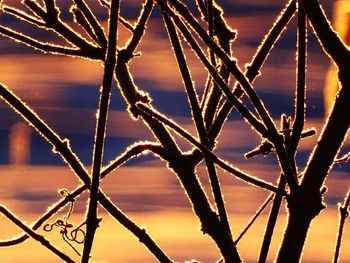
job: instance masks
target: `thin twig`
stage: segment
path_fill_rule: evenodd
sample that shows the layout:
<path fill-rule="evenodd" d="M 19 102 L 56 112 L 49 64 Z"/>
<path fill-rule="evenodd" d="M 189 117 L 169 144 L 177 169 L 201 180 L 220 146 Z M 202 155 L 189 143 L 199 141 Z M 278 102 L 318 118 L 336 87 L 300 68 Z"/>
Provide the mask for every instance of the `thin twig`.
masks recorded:
<path fill-rule="evenodd" d="M 47 10 L 45 11 L 36 1 L 30 0 L 26 0 L 22 2 L 28 7 L 28 8 L 32 10 L 34 14 L 41 18 L 45 23 L 44 29 L 50 29 L 54 31 L 59 35 L 60 35 L 68 42 L 75 46 L 85 50 L 89 50 L 94 47 L 97 48 L 94 44 L 88 41 L 78 33 L 72 29 L 69 25 L 63 22 L 59 17 L 60 11 L 52 0 L 51 4 L 46 6 Z"/>
<path fill-rule="evenodd" d="M 101 6 L 106 7 L 108 9 L 110 9 L 111 5 L 109 1 L 103 0 L 98 0 Z"/>
<path fill-rule="evenodd" d="M 144 154 L 148 152 L 151 152 L 157 155 L 167 161 L 169 161 L 172 157 L 171 153 L 164 149 L 159 143 L 147 142 L 139 142 L 129 146 L 128 146 L 126 150 L 120 155 L 103 168 L 101 172 L 101 179 L 105 177 L 107 175 L 132 158 L 139 156 L 140 154 Z"/>
<path fill-rule="evenodd" d="M 169 0 L 176 9 L 178 13 L 182 15 L 185 19 L 202 39 L 208 47 L 212 49 L 215 53 L 226 65 L 230 73 L 233 74 L 242 86 L 261 118 L 268 132 L 264 133 L 263 137 L 268 138 L 274 144 L 281 168 L 287 179 L 291 192 L 297 191 L 298 185 L 293 169 L 282 142 L 281 137 L 272 119 L 261 100 L 253 88 L 249 81 L 242 72 L 237 65 L 236 60 L 231 59 L 207 34 L 201 26 L 191 14 L 185 5 L 176 0 Z M 191 35 L 176 14 L 168 7 L 164 1 L 158 0 L 157 2 L 168 12 L 174 20 L 177 26 L 182 25 L 180 29 L 181 32 L 188 32 L 188 35 L 185 36 L 187 40 Z M 229 90 L 226 90 L 226 85 L 221 85 L 222 83 L 217 82 L 221 88 L 224 87 L 223 91 L 228 98 L 233 97 L 231 103 L 233 103 L 236 98 Z M 257 123 L 250 123 L 253 127 L 257 129 Z M 209 69 L 210 65 L 204 65 Z M 249 122 L 251 121 L 246 118 Z"/>
<path fill-rule="evenodd" d="M 341 157 L 336 159 L 335 162 L 336 163 L 348 162 L 350 159 L 350 152 L 347 153 Z"/>
<path fill-rule="evenodd" d="M 271 208 L 266 226 L 263 241 L 261 247 L 259 256 L 258 263 L 265 263 L 267 258 L 271 243 L 273 234 L 277 220 L 277 219 L 282 202 L 284 196 L 277 194 L 272 196 L 275 198 L 273 199 L 273 203 Z M 283 176 L 280 176 L 278 187 L 280 190 L 284 190 L 286 185 L 286 182 Z"/>
<path fill-rule="evenodd" d="M 119 18 L 119 22 L 127 29 L 132 32 L 134 32 L 135 29 L 133 25 L 127 20 L 121 16 Z"/>
<path fill-rule="evenodd" d="M 90 24 L 80 9 L 75 6 L 72 6 L 72 7 L 70 10 L 73 15 L 75 22 L 82 27 L 83 31 L 84 29 L 85 31 L 90 38 L 97 43 L 99 43 L 100 42 L 96 35 L 95 34 Z"/>
<path fill-rule="evenodd" d="M 174 25 L 171 20 L 167 14 L 163 12 L 163 16 L 167 29 L 173 48 L 177 62 L 178 66 L 180 70 L 184 85 L 191 109 L 192 114 L 197 131 L 200 139 L 202 143 L 208 147 L 208 140 L 205 127 L 203 118 L 199 104 L 197 94 L 194 85 L 186 60 L 180 40 L 178 36 Z"/>
<path fill-rule="evenodd" d="M 136 25 L 133 31 L 133 34 L 127 45 L 127 49 L 132 53 L 135 51 L 139 44 L 145 32 L 146 28 L 146 24 L 153 9 L 154 4 L 152 0 L 146 0 L 144 4 L 140 15 Z"/>
<path fill-rule="evenodd" d="M 118 82 L 118 85 L 128 105 L 129 111 L 133 117 L 135 117 L 132 109 L 137 101 L 142 101 L 150 104 L 151 100 L 148 94 L 140 90 L 135 83 L 128 65 L 130 61 L 134 56 L 133 52 L 135 51 L 145 32 L 147 22 L 152 11 L 153 7 L 153 0 L 146 0 L 143 8 L 139 16 L 138 21 L 135 27 L 134 32 L 126 47 L 120 50 L 119 50 L 117 59 L 116 72 L 115 76 Z M 162 124 L 148 116 L 144 116 L 144 121 L 157 139 L 165 149 L 175 154 L 181 154 L 181 151 L 173 138 L 166 128 Z"/>
<path fill-rule="evenodd" d="M 273 202 L 270 212 L 266 226 L 263 240 L 260 251 L 258 263 L 265 263 L 268 255 L 273 235 L 283 198 L 283 195 L 275 194 Z M 281 117 L 281 130 L 283 131 L 284 141 L 290 157 L 294 159 L 294 155 L 291 154 L 291 131 L 292 133 L 291 126 L 291 121 L 284 113 Z M 278 187 L 280 190 L 284 190 L 286 186 L 286 181 L 285 177 L 282 173 L 279 178 Z"/>
<path fill-rule="evenodd" d="M 236 246 L 238 243 L 246 233 L 259 217 L 272 200 L 274 196 L 274 193 L 271 193 L 260 207 L 255 213 L 254 215 L 250 220 L 247 225 L 242 231 L 238 237 L 236 238 L 235 242 Z"/>
<path fill-rule="evenodd" d="M 73 200 L 77 197 L 83 192 L 88 189 L 85 185 L 81 185 L 68 195 L 63 197 L 62 199 L 55 204 L 52 204 L 48 210 L 34 223 L 32 225 L 32 230 L 34 231 L 40 228 L 45 222 L 59 211 L 67 204 Z M 22 234 L 14 238 L 7 240 L 1 240 L 0 243 L 0 247 L 2 247 L 13 246 L 21 243 L 27 240 L 30 236 L 26 234 Z"/>
<path fill-rule="evenodd" d="M 231 29 L 223 16 L 223 12 L 217 4 L 213 1 L 207 1 L 207 5 L 208 13 L 207 18 L 209 26 L 209 35 L 230 57 L 232 53 L 231 46 L 232 41 L 236 38 L 237 32 Z M 220 88 L 217 83 L 213 82 L 211 86 L 206 86 L 207 89 L 211 87 L 210 91 L 206 91 L 206 97 L 203 97 L 204 113 L 203 113 L 207 129 L 209 129 L 213 122 L 219 109 L 220 101 L 222 97 L 222 92 Z M 218 64 L 216 60 L 214 52 L 209 48 L 209 57 L 211 62 L 214 67 L 218 67 L 218 72 L 227 85 L 229 82 L 230 74 L 228 70 L 227 71 L 227 66 L 223 63 Z"/>
<path fill-rule="evenodd" d="M 349 215 L 350 211 L 349 209 L 350 205 L 350 188 L 344 200 L 343 206 L 339 204 L 339 226 L 337 234 L 337 239 L 336 243 L 335 252 L 333 259 L 333 263 L 337 263 L 339 259 L 340 250 L 342 239 L 343 233 L 344 231 L 345 221 Z"/>
<path fill-rule="evenodd" d="M 75 261 L 54 246 L 44 237 L 38 234 L 29 227 L 23 223 L 23 222 L 7 209 L 3 206 L 0 206 L 0 212 L 4 215 L 16 225 L 19 227 L 34 239 L 40 243 L 52 252 L 63 260 L 67 262 L 69 262 L 74 263 Z"/>
<path fill-rule="evenodd" d="M 207 0 L 206 10 L 207 15 L 208 29 L 209 35 L 213 40 L 214 38 L 214 19 L 217 19 L 214 17 L 213 6 L 213 0 Z M 221 97 L 221 93 L 217 86 L 212 82 L 211 81 L 212 85 L 207 85 L 208 89 L 212 86 L 212 92 L 206 91 L 205 92 L 206 95 L 212 94 L 208 97 L 211 98 L 215 97 L 217 98 Z M 211 64 L 215 67 L 216 67 L 216 61 L 214 52 L 210 49 L 209 50 L 209 56 Z M 217 106 L 211 107 L 210 102 L 206 103 L 206 101 L 207 100 L 203 101 L 204 105 L 210 104 L 205 108 L 209 109 L 213 109 L 212 110 L 208 112 L 211 112 L 213 116 L 216 111 Z M 212 117 L 207 118 L 206 116 L 206 123 L 208 128 L 211 124 Z M 214 91 L 214 89 L 217 94 L 216 96 L 213 96 Z M 207 99 L 205 96 L 204 99 Z M 206 111 L 207 115 L 208 113 L 207 112 L 209 111 Z"/>

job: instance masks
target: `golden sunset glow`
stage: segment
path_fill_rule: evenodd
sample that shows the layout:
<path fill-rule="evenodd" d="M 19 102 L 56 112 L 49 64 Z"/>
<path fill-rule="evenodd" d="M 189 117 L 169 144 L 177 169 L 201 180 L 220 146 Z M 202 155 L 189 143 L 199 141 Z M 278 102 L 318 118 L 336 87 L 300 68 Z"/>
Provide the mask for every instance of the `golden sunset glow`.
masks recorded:
<path fill-rule="evenodd" d="M 209 208 L 218 213 L 204 158 L 206 151 L 241 171 L 275 187 L 273 191 L 287 196 L 293 190 L 289 187 L 276 189 L 282 173 L 275 147 L 248 160 L 245 155 L 271 140 L 234 110 L 228 116 L 215 142 L 215 149 L 210 149 L 211 142 L 205 143 L 193 117 L 194 111 L 185 92 L 184 82 L 157 3 L 147 25 L 146 33 L 136 50 L 129 55 L 134 57 L 124 66 L 132 73 L 134 85 L 142 92 L 134 94 L 136 102 L 130 103 L 121 90 L 121 85 L 112 76 L 111 95 L 105 130 L 101 171 L 114 162 L 121 162 L 118 167 L 100 180 L 96 176 L 100 191 L 138 226 L 146 231 L 174 262 L 217 262 L 223 256 L 212 238 L 203 231 L 200 220 L 195 213 L 184 183 L 168 159 L 176 155 L 160 144 L 150 124 L 142 121 L 144 114 L 138 105 L 150 105 L 189 133 L 204 147 L 198 155 L 201 160 L 195 168 L 194 177 L 199 180 L 210 203 Z M 99 106 L 107 67 L 100 58 L 82 58 L 41 52 L 5 37 L 0 30 L 0 84 L 21 99 L 14 106 L 0 93 L 0 205 L 12 212 L 31 228 L 40 218 L 79 186 L 91 184 L 94 166 L 98 121 L 101 116 Z M 290 143 L 287 133 L 293 129 L 284 129 L 280 123 L 281 115 L 293 116 L 295 112 L 296 66 L 296 45 L 297 19 L 295 15 L 268 56 L 257 77 L 251 85 L 264 103 L 262 107 L 276 127 L 276 133 L 284 147 Z M 301 139 L 296 151 L 294 177 L 297 187 L 309 159 L 318 142 L 338 90 L 335 70 L 309 26 L 308 41 L 305 122 L 303 132 L 314 128 L 316 135 Z M 273 0 L 263 1 L 239 0 L 231 5 L 230 1 L 216 1 L 227 8 L 225 15 L 230 26 L 239 33 L 232 43 L 232 59 L 237 59 L 238 69 L 246 73 L 257 49 L 286 3 Z M 343 202 L 349 188 L 349 163 L 335 163 L 325 181 L 327 188 L 324 197 L 327 208 L 312 222 L 301 262 L 330 263 L 334 254 L 339 217 L 339 205 Z M 143 243 L 99 205 L 97 211 L 98 219 L 102 218 L 93 241 L 91 263 L 158 262 Z M 85 221 L 90 201 L 89 190 L 82 193 L 35 230 L 75 261 L 80 262 L 84 246 L 74 239 L 68 242 L 66 237 L 78 233 L 85 236 Z M 244 229 L 271 192 L 240 179 L 216 165 L 234 241 Z M 63 262 L 57 256 L 32 238 L 17 245 L 0 248 L 0 263 Z M 271 207 L 270 203 L 254 224 L 237 244 L 237 249 L 245 262 L 257 262 Z M 51 42 L 80 51 L 75 43 L 61 39 L 51 33 L 5 16 L 5 11 L 0 10 L 0 23 L 21 30 L 47 44 Z M 207 69 L 189 46 L 189 41 L 182 42 L 196 96 L 202 100 L 208 76 Z M 337 0 L 334 5 L 332 25 L 346 44 L 350 46 L 350 0 Z M 267 260 L 273 262 L 279 249 L 288 220 L 288 206 L 283 200 Z M 175 161 L 184 165 L 195 146 L 169 127 L 169 137 L 175 138 L 173 148 L 179 147 L 179 156 L 184 157 Z M 23 235 L 22 230 L 0 213 L 0 243 Z M 121 1 L 121 15 L 135 27 L 143 0 Z M 62 20 L 97 46 L 101 40 L 92 40 L 80 26 L 73 22 L 70 1 L 57 1 L 63 10 Z M 266 132 L 270 129 L 246 95 L 237 99 Z M 44 134 L 28 123 L 28 117 L 17 108 L 27 106 L 40 117 L 39 124 L 51 129 Z M 108 29 L 107 8 L 96 1 L 86 1 L 99 19 L 106 33 Z M 339 262 L 350 262 L 350 249 L 349 220 L 346 221 Z M 117 58 L 133 33 L 119 22 Z M 23 9 L 23 5 L 14 0 L 0 0 L 0 4 Z M 350 144 L 349 139 L 340 147 L 339 156 L 349 152 Z M 125 157 L 137 143 L 146 145 L 138 152 Z M 223 95 L 216 104 L 217 110 L 213 113 L 216 117 L 226 99 Z M 333 1 L 328 1 L 325 5 L 326 14 L 330 16 Z M 227 85 L 231 89 L 237 80 L 232 76 Z M 48 1 L 33 1 L 43 8 Z M 148 103 L 142 94 L 147 92 L 152 100 Z M 41 24 L 40 15 L 35 15 L 36 23 Z M 167 138 L 168 134 L 162 130 L 160 134 Z M 196 41 L 205 46 L 196 34 Z M 153 152 L 147 147 L 158 147 Z M 157 117 L 146 115 L 154 121 Z"/>
<path fill-rule="evenodd" d="M 335 2 L 333 11 L 334 15 L 334 28 L 338 31 L 339 35 L 346 44 L 350 46 L 350 0 L 337 0 Z M 337 75 L 337 70 L 334 64 L 330 65 L 326 80 L 324 93 L 325 95 L 325 107 L 326 109 L 325 114 L 327 115 L 333 104 L 334 99 L 338 91 L 339 87 Z"/>

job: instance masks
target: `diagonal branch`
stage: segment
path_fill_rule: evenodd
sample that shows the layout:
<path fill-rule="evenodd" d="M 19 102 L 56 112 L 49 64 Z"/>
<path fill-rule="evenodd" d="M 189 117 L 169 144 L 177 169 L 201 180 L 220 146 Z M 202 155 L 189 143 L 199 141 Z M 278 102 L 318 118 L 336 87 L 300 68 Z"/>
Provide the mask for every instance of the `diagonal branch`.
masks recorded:
<path fill-rule="evenodd" d="M 45 26 L 45 22 L 42 20 L 41 19 L 39 20 L 36 16 L 32 16 L 16 8 L 10 7 L 12 6 L 3 5 L 1 10 L 9 14 L 29 23 L 31 23 L 39 27 L 43 27 Z"/>
<path fill-rule="evenodd" d="M 241 71 L 238 67 L 236 60 L 233 59 L 228 56 L 225 51 L 221 49 L 211 37 L 206 32 L 192 15 L 184 4 L 181 3 L 177 0 L 170 0 L 169 2 L 174 6 L 176 10 L 183 18 L 194 30 L 200 37 L 204 42 L 222 61 L 227 67 L 229 72 L 233 74 L 242 86 L 254 106 L 264 122 L 264 123 L 271 134 L 271 137 L 278 138 L 278 132 L 271 117 L 270 116 L 263 103 L 258 96 L 249 81 Z M 178 27 L 178 22 L 175 20 L 180 20 L 173 10 L 166 5 L 162 0 L 156 1 L 165 9 L 174 20 Z"/>
<path fill-rule="evenodd" d="M 158 155 L 166 160 L 170 158 L 169 153 L 166 152 L 159 144 L 150 142 L 138 142 L 127 148 L 126 151 L 110 162 L 110 164 L 103 168 L 101 172 L 101 180 L 107 176 L 113 171 L 119 167 L 132 158 L 136 157 L 148 151 Z M 56 203 L 51 205 L 49 209 L 34 223 L 32 225 L 32 230 L 36 231 L 40 227 L 50 218 L 54 215 L 60 210 L 67 204 L 76 198 L 82 193 L 88 189 L 87 185 L 83 184 L 84 185 L 79 186 L 69 194 Z M 30 237 L 24 233 L 14 238 L 7 240 L 0 240 L 0 247 L 14 246 L 27 240 Z"/>
<path fill-rule="evenodd" d="M 345 67 L 349 69 L 350 51 L 345 43 L 341 39 L 337 33 L 333 29 L 330 22 L 327 18 L 321 6 L 317 0 L 300 0 L 315 32 L 319 40 L 325 51 L 334 61 L 338 67 Z"/>
<path fill-rule="evenodd" d="M 236 239 L 235 242 L 235 244 L 239 244 L 238 243 L 243 237 L 246 233 L 259 217 L 265 209 L 270 203 L 273 199 L 274 195 L 274 193 L 271 193 L 266 199 L 264 202 L 255 213 L 254 215 L 249 221 L 247 225 L 242 231 Z"/>
<path fill-rule="evenodd" d="M 74 263 L 75 261 L 73 260 L 68 256 L 62 252 L 57 248 L 54 246 L 44 237 L 36 233 L 36 232 L 26 225 L 18 218 L 7 209 L 3 206 L 0 206 L 0 212 L 4 215 L 10 220 L 24 231 L 35 240 L 42 244 L 44 246 L 56 255 L 66 262 Z"/>
<path fill-rule="evenodd" d="M 264 38 L 261 44 L 256 52 L 245 73 L 246 76 L 250 82 L 253 82 L 260 73 L 260 69 L 265 61 L 274 45 L 285 29 L 295 12 L 296 8 L 296 0 L 291 0 L 286 7 L 281 13 L 276 20 L 272 28 Z M 219 134 L 222 127 L 233 106 L 229 100 L 227 100 L 219 111 L 215 120 L 208 131 L 208 135 L 211 141 L 215 141 L 215 140 Z M 243 91 L 241 87 L 237 81 L 234 86 L 234 93 L 238 98 L 243 95 Z"/>
<path fill-rule="evenodd" d="M 121 91 L 124 98 L 128 105 L 129 111 L 135 118 L 138 114 L 134 114 L 133 109 L 136 102 L 140 101 L 150 103 L 151 99 L 148 94 L 140 90 L 135 83 L 129 68 L 130 60 L 134 57 L 134 53 L 133 53 L 138 46 L 145 32 L 147 22 L 153 9 L 153 0 L 146 0 L 145 2 L 137 23 L 133 31 L 133 34 L 126 47 L 118 51 L 117 63 L 115 71 L 115 77 L 117 80 L 119 88 Z M 144 116 L 143 120 L 164 148 L 176 154 L 181 154 L 181 152 L 175 141 L 167 130 L 162 124 L 148 116 Z"/>
<path fill-rule="evenodd" d="M 78 158 L 70 148 L 68 140 L 63 140 L 43 121 L 39 118 L 37 114 L 24 103 L 16 96 L 4 86 L 0 84 L 0 95 L 4 101 L 8 104 L 24 119 L 37 130 L 39 134 L 49 142 L 53 147 L 54 152 L 59 153 L 63 159 L 72 169 L 75 173 L 84 183 L 86 188 L 90 188 L 90 178 L 88 173 Z M 98 196 L 100 204 L 105 208 L 107 212 L 117 220 L 121 224 L 138 238 L 160 262 L 172 262 L 159 246 L 154 242 L 144 229 L 139 227 L 130 219 L 100 191 Z"/>
<path fill-rule="evenodd" d="M 46 6 L 46 10 L 42 7 L 35 1 L 31 0 L 24 0 L 23 3 L 37 16 L 41 18 L 45 22 L 44 29 L 50 29 L 54 31 L 59 35 L 63 37 L 66 41 L 82 49 L 86 49 L 88 50 L 96 46 L 92 44 L 92 43 L 88 41 L 78 33 L 75 31 L 67 24 L 62 21 L 59 16 L 60 12 L 55 3 L 55 1 L 50 1 L 46 0 L 47 5 Z"/>
<path fill-rule="evenodd" d="M 75 6 L 72 6 L 70 10 L 73 15 L 74 21 L 76 24 L 80 25 L 83 30 L 85 30 L 85 31 L 90 38 L 97 43 L 101 43 L 100 42 L 91 26 L 89 22 L 86 18 L 81 10 Z M 101 48 L 105 50 L 107 48 L 105 47 Z"/>
<path fill-rule="evenodd" d="M 85 1 L 83 0 L 74 0 L 74 1 L 79 9 L 82 13 L 90 25 L 95 35 L 99 41 L 99 44 L 100 42 L 102 48 L 105 49 L 107 48 L 107 40 L 104 32 L 102 27 L 91 10 L 87 5 Z"/>
<path fill-rule="evenodd" d="M 164 20 L 168 31 L 169 37 L 171 41 L 183 80 L 185 87 L 188 99 L 190 103 L 192 113 L 196 128 L 200 138 L 202 144 L 209 148 L 209 142 L 201 110 L 198 99 L 190 73 L 187 64 L 180 40 L 178 36 L 174 25 L 170 19 L 167 14 L 163 13 Z M 215 201 L 217 205 L 218 209 L 219 216 L 224 225 L 226 229 L 230 232 L 230 229 L 224 201 L 218 177 L 216 171 L 215 166 L 210 159 L 206 158 L 206 164 L 208 172 Z"/>
<path fill-rule="evenodd" d="M 244 104 L 237 99 L 232 93 L 224 81 L 216 70 L 211 64 L 202 51 L 200 47 L 197 43 L 181 20 L 177 16 L 172 16 L 173 19 L 176 25 L 184 36 L 195 52 L 207 69 L 209 73 L 210 73 L 214 80 L 222 90 L 230 101 L 237 109 L 244 118 L 264 137 L 269 138 L 269 134 L 263 124 L 246 108 Z M 170 11 L 165 6 L 165 11 Z"/>
<path fill-rule="evenodd" d="M 170 120 L 157 112 L 153 109 L 146 105 L 141 103 L 137 103 L 136 107 L 141 111 L 140 114 L 146 114 L 154 118 L 168 126 L 200 150 L 203 154 L 209 158 L 220 167 L 224 170 L 249 183 L 256 186 L 269 190 L 273 192 L 283 194 L 281 195 L 286 195 L 285 191 L 279 189 L 269 183 L 245 173 L 236 168 L 222 160 L 216 156 L 207 148 L 202 144 L 195 139 L 192 135 L 175 123 L 174 121 Z"/>
<path fill-rule="evenodd" d="M 28 36 L 4 26 L 0 26 L 0 34 L 4 36 L 12 39 L 17 42 L 21 42 L 29 46 L 39 50 L 46 53 L 47 52 L 55 54 L 65 55 L 72 56 L 76 56 L 93 59 L 100 59 L 103 57 L 103 53 L 101 49 L 94 47 L 90 49 L 77 49 L 56 45 L 51 43 L 47 43 L 41 42 Z"/>

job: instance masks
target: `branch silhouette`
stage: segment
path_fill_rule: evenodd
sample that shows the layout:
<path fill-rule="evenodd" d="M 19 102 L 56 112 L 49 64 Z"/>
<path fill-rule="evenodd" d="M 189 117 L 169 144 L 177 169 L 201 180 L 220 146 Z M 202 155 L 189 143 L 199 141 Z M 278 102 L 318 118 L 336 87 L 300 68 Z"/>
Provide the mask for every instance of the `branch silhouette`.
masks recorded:
<path fill-rule="evenodd" d="M 218 249 L 219 262 L 244 262 L 237 244 L 246 237 L 248 230 L 273 200 L 267 222 L 258 262 L 267 262 L 271 241 L 277 238 L 274 230 L 283 202 L 287 204 L 288 220 L 276 257 L 275 262 L 300 262 L 310 225 L 325 207 L 323 196 L 326 190 L 325 181 L 334 163 L 348 161 L 349 154 L 337 157 L 344 143 L 350 124 L 349 108 L 350 94 L 350 50 L 331 25 L 317 0 L 289 0 L 256 48 L 256 52 L 245 70 L 240 69 L 233 45 L 239 36 L 228 21 L 224 9 L 215 1 L 196 0 L 190 5 L 184 0 L 143 0 L 134 24 L 119 13 L 129 3 L 118 0 L 100 0 L 95 3 L 100 9 L 94 11 L 94 4 L 84 0 L 72 0 L 62 5 L 54 0 L 25 0 L 18 4 L 1 3 L 1 12 L 13 21 L 30 25 L 35 31 L 19 30 L 5 19 L 0 26 L 0 35 L 45 53 L 94 60 L 103 66 L 103 72 L 99 104 L 96 110 L 95 133 L 91 175 L 69 144 L 69 138 L 63 138 L 20 98 L 4 85 L 0 84 L 0 97 L 47 141 L 83 183 L 72 190 L 42 213 L 30 227 L 4 206 L 0 204 L 0 212 L 23 231 L 20 235 L 0 242 L 1 247 L 15 246 L 30 238 L 36 240 L 64 261 L 75 262 L 68 253 L 62 252 L 43 235 L 37 233 L 44 225 L 44 230 L 58 225 L 63 241 L 74 241 L 78 232 L 84 236 L 82 253 L 68 242 L 81 262 L 93 261 L 93 245 L 96 240 L 96 232 L 101 219 L 99 211 L 100 206 L 119 223 L 136 237 L 159 262 L 174 262 L 143 228 L 137 225 L 104 193 L 101 181 L 132 159 L 148 153 L 153 153 L 176 179 L 191 206 L 191 211 L 200 224 L 200 229 Z M 155 6 L 160 8 L 165 27 L 155 28 L 160 32 L 166 31 L 177 65 L 187 99 L 191 120 L 197 136 L 193 135 L 169 116 L 156 109 L 156 102 L 143 84 L 138 85 L 138 73 L 131 65 L 136 58 L 143 59 L 142 52 L 149 52 L 143 45 L 145 35 L 157 25 L 159 13 L 154 12 Z M 307 88 L 308 20 L 323 50 L 337 65 L 340 88 L 332 109 L 309 156 L 309 161 L 302 171 L 297 157 L 301 139 L 316 134 L 314 129 L 306 130 Z M 263 66 L 294 16 L 298 23 L 295 47 L 297 54 L 296 65 L 292 65 L 296 73 L 294 113 L 291 117 L 281 113 L 281 124 L 277 125 L 268 109 L 272 107 L 259 94 L 255 80 L 263 71 Z M 233 110 L 237 110 L 242 120 L 260 137 L 261 142 L 243 158 L 247 165 L 259 155 L 274 155 L 278 162 L 272 174 L 276 174 L 275 184 L 243 171 L 217 155 L 221 132 Z M 142 139 L 131 144 L 122 153 L 114 152 L 115 159 L 103 167 L 107 125 L 109 121 L 109 105 L 114 102 L 111 93 L 112 88 L 117 88 L 123 97 L 130 119 L 140 122 L 152 133 L 153 139 Z M 235 237 L 234 229 L 224 196 L 225 192 L 219 176 L 219 168 L 248 184 L 269 191 L 269 196 L 255 212 L 243 231 Z M 333 261 L 338 262 L 345 221 L 349 212 L 349 192 L 339 209 L 340 213 L 339 226 Z M 88 196 L 85 218 L 76 227 L 68 220 L 73 213 L 73 202 L 86 191 Z M 186 56 L 185 44 L 203 66 L 205 84 L 201 87 L 191 73 L 191 61 Z M 197 174 L 202 165 L 206 168 L 205 172 L 210 184 L 210 188 L 203 187 L 203 178 Z M 51 223 L 47 221 L 68 207 L 68 215 Z M 53 33 L 56 39 L 47 41 L 37 36 L 46 31 Z M 120 24 L 127 33 L 125 41 L 118 41 L 118 35 L 124 34 L 120 28 Z M 100 12 L 107 18 L 108 35 L 104 28 L 105 22 Z M 184 140 L 190 144 L 191 151 L 181 145 Z M 86 223 L 86 232 L 81 232 Z"/>

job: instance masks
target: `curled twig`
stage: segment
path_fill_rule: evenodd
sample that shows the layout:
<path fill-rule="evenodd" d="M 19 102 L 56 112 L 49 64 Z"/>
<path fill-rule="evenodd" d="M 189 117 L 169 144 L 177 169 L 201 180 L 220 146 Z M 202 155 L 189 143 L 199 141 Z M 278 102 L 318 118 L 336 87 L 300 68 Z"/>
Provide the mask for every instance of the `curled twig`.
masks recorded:
<path fill-rule="evenodd" d="M 51 232 L 54 228 L 54 227 L 58 227 L 63 240 L 80 256 L 81 255 L 79 251 L 70 243 L 72 242 L 76 242 L 74 243 L 80 244 L 84 243 L 85 238 L 85 234 L 84 230 L 81 229 L 83 225 L 87 222 L 84 222 L 73 229 L 74 225 L 68 222 L 73 211 L 75 199 L 71 197 L 70 201 L 70 205 L 69 209 L 67 213 L 63 218 L 64 219 L 58 219 L 53 223 L 48 223 L 44 225 L 43 230 L 47 232 Z M 66 189 L 62 189 L 64 190 L 60 190 L 60 194 L 65 197 L 70 196 L 71 196 L 71 193 Z"/>
<path fill-rule="evenodd" d="M 48 249 L 59 257 L 67 262 L 75 263 L 74 262 L 69 256 L 68 256 L 62 252 L 57 248 L 54 246 L 44 237 L 38 234 L 28 226 L 26 225 L 18 218 L 6 208 L 4 206 L 0 206 L 0 212 L 4 215 L 10 220 L 24 231 L 30 236 L 34 239 L 39 242 Z"/>

